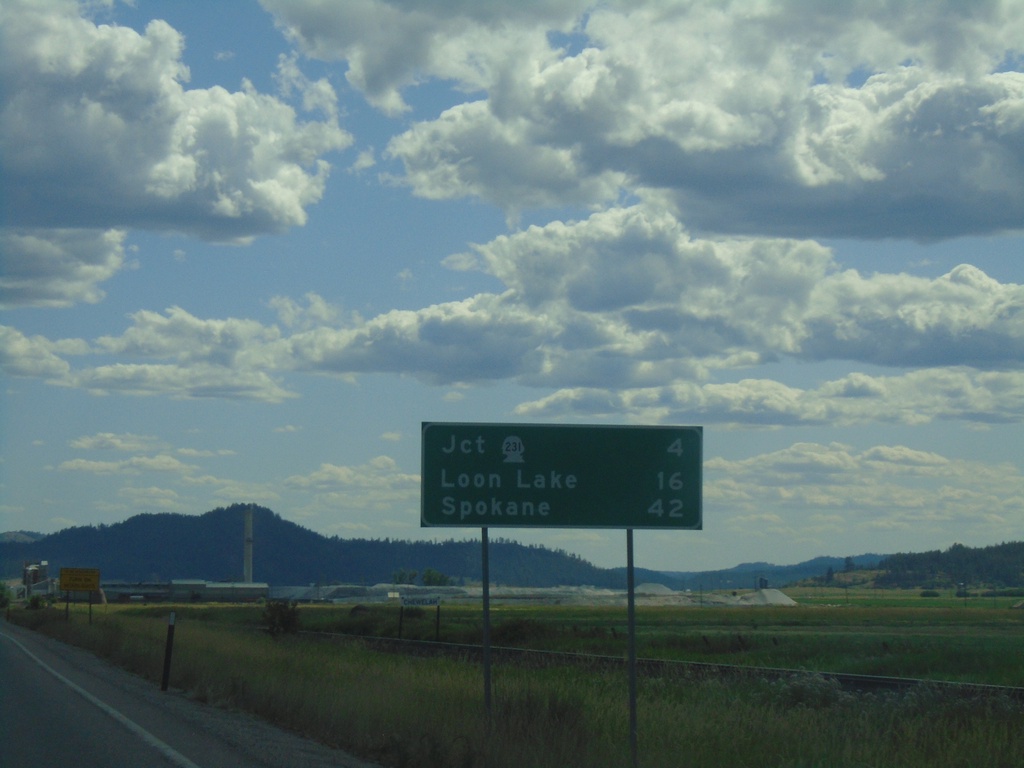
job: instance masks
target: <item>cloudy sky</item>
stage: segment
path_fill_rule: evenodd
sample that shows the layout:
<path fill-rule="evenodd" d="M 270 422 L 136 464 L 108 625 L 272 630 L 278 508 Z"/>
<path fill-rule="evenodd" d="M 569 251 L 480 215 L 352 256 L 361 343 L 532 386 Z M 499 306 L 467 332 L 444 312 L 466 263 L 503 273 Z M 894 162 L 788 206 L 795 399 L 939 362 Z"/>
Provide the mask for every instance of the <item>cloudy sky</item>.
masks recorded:
<path fill-rule="evenodd" d="M 813 557 L 993 544 L 1024 536 L 1024 264 L 1024 3 L 753 0 L 418 0 L 220 0 L 214 4 L 147 0 L 0 0 L 0 530 L 54 531 L 73 525 L 112 523 L 141 512 L 199 513 L 236 502 L 256 502 L 327 536 L 412 539 L 436 535 L 419 527 L 420 423 L 426 421 L 704 426 L 704 531 L 637 532 L 637 565 L 667 569 L 711 569 L 754 560 L 790 563 Z M 601 566 L 624 565 L 626 536 L 619 531 L 574 529 L 501 533 L 575 552 Z M 441 529 L 441 537 L 479 537 L 477 529 Z"/>

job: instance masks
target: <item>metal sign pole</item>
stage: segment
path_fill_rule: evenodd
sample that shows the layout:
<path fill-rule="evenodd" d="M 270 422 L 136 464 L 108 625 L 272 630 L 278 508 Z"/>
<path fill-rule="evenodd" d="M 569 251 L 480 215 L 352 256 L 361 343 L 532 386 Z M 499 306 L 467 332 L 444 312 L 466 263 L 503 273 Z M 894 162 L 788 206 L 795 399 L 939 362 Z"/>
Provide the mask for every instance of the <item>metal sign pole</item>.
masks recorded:
<path fill-rule="evenodd" d="M 633 529 L 627 528 L 627 577 L 628 645 L 629 704 L 630 722 L 630 746 L 632 765 L 636 768 L 638 764 L 638 746 L 637 689 L 635 616 L 635 591 Z"/>
<path fill-rule="evenodd" d="M 483 662 L 484 684 L 484 695 L 485 709 L 489 719 L 491 714 L 491 658 L 490 635 L 489 566 L 488 529 L 484 526 L 481 530 L 482 540 L 482 585 L 483 607 Z"/>

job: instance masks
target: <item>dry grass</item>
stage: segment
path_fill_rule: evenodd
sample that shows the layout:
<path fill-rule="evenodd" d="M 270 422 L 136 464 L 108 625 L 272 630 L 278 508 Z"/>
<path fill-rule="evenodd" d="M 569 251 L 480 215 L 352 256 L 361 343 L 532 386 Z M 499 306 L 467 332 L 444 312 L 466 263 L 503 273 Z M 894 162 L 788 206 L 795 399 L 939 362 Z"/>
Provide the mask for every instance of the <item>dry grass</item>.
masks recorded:
<path fill-rule="evenodd" d="M 184 610 L 177 624 L 171 683 L 206 702 L 244 709 L 309 736 L 389 766 L 521 768 L 614 768 L 629 764 L 626 683 L 622 673 L 559 667 L 528 669 L 500 665 L 495 668 L 492 718 L 483 711 L 480 666 L 446 659 L 405 657 L 368 651 L 358 640 L 340 643 L 268 636 L 232 621 L 200 620 Z M 784 682 L 730 682 L 651 678 L 641 680 L 639 708 L 641 762 L 647 768 L 687 766 L 896 766 L 938 768 L 1024 765 L 1024 737 L 1020 733 L 1021 705 L 1007 699 L 950 699 L 928 688 L 897 696 L 853 696 L 814 674 Z M 159 682 L 167 620 L 111 608 L 97 615 L 91 628 L 80 613 L 64 623 L 62 611 L 14 611 L 13 619 L 93 650 Z"/>

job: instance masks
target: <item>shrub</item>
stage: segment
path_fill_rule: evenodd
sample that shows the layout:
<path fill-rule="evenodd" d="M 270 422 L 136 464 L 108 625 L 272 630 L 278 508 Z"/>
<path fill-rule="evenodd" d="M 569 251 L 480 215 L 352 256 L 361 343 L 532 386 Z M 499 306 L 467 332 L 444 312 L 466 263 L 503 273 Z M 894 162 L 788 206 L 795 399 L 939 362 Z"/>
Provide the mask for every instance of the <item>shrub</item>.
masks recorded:
<path fill-rule="evenodd" d="M 778 680 L 772 686 L 772 694 L 775 702 L 786 707 L 805 707 L 811 709 L 825 709 L 848 703 L 853 700 L 853 696 L 842 690 L 841 684 L 834 678 L 812 673 Z"/>
<path fill-rule="evenodd" d="M 542 638 L 550 638 L 554 633 L 553 629 L 546 623 L 530 618 L 515 618 L 499 623 L 491 628 L 491 640 L 495 645 L 518 646 L 525 646 Z"/>
<path fill-rule="evenodd" d="M 1024 589 L 1018 588 L 1002 588 L 1000 589 L 992 589 L 981 593 L 983 597 L 1024 597 Z"/>
<path fill-rule="evenodd" d="M 293 634 L 299 630 L 300 623 L 298 607 L 296 601 L 279 600 L 272 600 L 267 603 L 262 614 L 264 625 L 271 636 L 276 637 L 281 634 Z"/>
<path fill-rule="evenodd" d="M 923 598 L 936 598 L 940 596 L 940 593 L 935 590 L 927 589 L 920 592 L 920 596 Z"/>

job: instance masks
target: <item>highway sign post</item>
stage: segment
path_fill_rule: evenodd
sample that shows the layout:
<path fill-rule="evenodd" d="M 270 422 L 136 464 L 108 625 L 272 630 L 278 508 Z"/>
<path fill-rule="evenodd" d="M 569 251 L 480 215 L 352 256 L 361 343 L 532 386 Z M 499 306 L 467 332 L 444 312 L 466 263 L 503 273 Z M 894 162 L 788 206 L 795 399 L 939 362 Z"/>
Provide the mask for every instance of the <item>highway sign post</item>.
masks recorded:
<path fill-rule="evenodd" d="M 99 569 L 83 568 L 61 568 L 59 574 L 59 589 L 65 592 L 66 604 L 65 608 L 66 620 L 69 620 L 70 593 L 75 592 L 87 592 L 89 596 L 89 623 L 92 624 L 92 593 L 100 590 L 100 573 Z"/>
<path fill-rule="evenodd" d="M 399 622 L 398 635 L 401 640 L 404 618 L 405 608 L 410 607 L 420 608 L 425 607 L 435 607 L 435 641 L 439 641 L 440 616 L 441 604 L 441 597 L 437 595 L 416 596 L 404 595 L 400 597 Z"/>
<path fill-rule="evenodd" d="M 633 532 L 635 528 L 697 530 L 702 529 L 702 426 L 662 427 L 496 424 L 427 422 L 422 424 L 421 517 L 422 527 L 445 526 L 480 527 L 482 544 L 484 701 L 489 715 L 491 699 L 488 527 L 570 527 L 626 529 L 627 536 L 627 577 L 630 746 L 633 766 L 638 765 L 634 565 L 633 560 Z"/>

